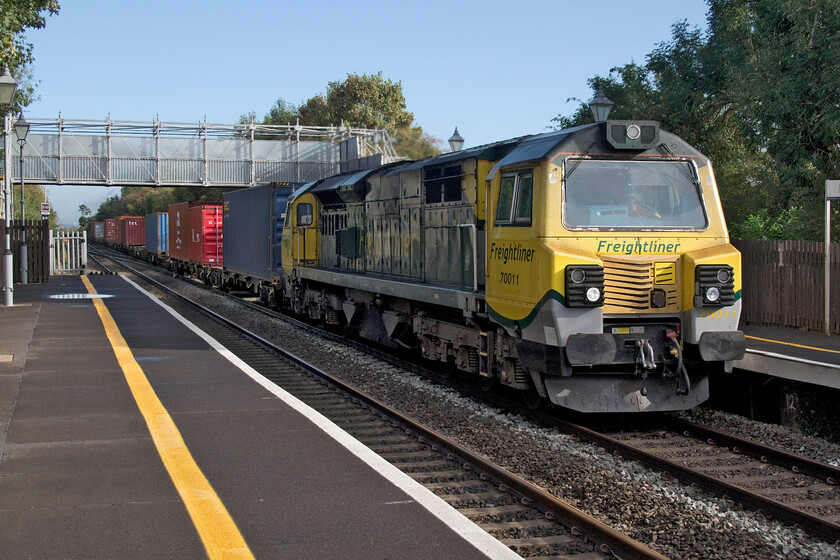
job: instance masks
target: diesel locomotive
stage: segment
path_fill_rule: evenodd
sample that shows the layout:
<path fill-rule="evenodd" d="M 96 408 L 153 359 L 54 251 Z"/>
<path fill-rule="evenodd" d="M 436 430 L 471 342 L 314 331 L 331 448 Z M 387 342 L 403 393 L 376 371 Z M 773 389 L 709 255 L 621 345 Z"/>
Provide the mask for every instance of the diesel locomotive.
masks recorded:
<path fill-rule="evenodd" d="M 339 175 L 306 184 L 289 195 L 281 237 L 282 269 L 271 284 L 262 285 L 263 295 L 278 305 L 386 346 L 412 348 L 449 371 L 457 369 L 475 376 L 485 390 L 498 383 L 519 390 L 532 407 L 546 402 L 582 412 L 628 412 L 678 410 L 696 406 L 708 398 L 710 372 L 731 370 L 733 361 L 743 357 L 746 341 L 738 326 L 741 304 L 741 255 L 730 243 L 710 160 L 697 150 L 653 121 L 603 121 L 594 124 L 503 141 L 412 162 L 401 162 Z"/>

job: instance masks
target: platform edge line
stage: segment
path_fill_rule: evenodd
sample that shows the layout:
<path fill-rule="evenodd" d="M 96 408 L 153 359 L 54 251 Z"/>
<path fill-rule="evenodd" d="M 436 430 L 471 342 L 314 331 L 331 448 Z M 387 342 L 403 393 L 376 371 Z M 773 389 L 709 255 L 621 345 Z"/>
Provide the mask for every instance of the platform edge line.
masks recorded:
<path fill-rule="evenodd" d="M 254 560 L 253 555 L 228 511 L 193 458 L 172 418 L 159 399 L 127 344 L 116 323 L 102 300 L 94 297 L 93 303 L 104 326 L 107 336 L 138 407 L 146 423 L 155 445 L 169 475 L 184 503 L 208 555 L 211 560 L 231 559 Z M 82 280 L 90 294 L 98 293 L 88 278 L 82 275 Z"/>
<path fill-rule="evenodd" d="M 125 276 L 120 277 L 165 310 L 258 384 L 301 414 L 383 477 L 412 498 L 420 505 L 478 550 L 493 560 L 521 560 L 522 557 L 485 531 L 435 494 L 388 462 L 330 420 L 283 389 L 275 385 L 217 341 L 149 292 Z"/>

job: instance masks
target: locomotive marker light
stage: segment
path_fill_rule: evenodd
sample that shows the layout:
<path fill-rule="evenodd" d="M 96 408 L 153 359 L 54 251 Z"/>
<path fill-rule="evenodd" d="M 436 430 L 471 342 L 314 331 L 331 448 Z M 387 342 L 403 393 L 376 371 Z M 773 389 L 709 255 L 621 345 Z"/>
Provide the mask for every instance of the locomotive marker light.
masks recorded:
<path fill-rule="evenodd" d="M 20 267 L 20 280 L 21 284 L 28 284 L 28 255 L 26 241 L 24 202 L 25 197 L 24 188 L 24 162 L 23 151 L 30 126 L 24 117 L 21 110 L 20 116 L 14 125 L 15 133 L 17 137 L 20 148 L 20 173 L 21 195 L 21 222 Z"/>
<path fill-rule="evenodd" d="M 597 122 L 606 122 L 611 111 L 614 105 L 614 103 L 605 96 L 603 90 L 599 89 L 595 97 L 590 101 L 589 106 L 596 123 Z"/>
<path fill-rule="evenodd" d="M 4 184 L 5 203 L 4 207 L 5 225 L 5 249 L 3 255 L 3 286 L 5 306 L 13 306 L 13 263 L 10 238 L 11 190 L 11 177 L 9 173 L 5 173 Z M 13 101 L 17 85 L 6 65 L 0 78 L 0 113 L 3 118 L 3 131 L 4 169 L 10 170 L 10 151 L 7 142 L 9 138 L 9 122 L 6 114 Z"/>
<path fill-rule="evenodd" d="M 830 335 L 830 255 L 831 233 L 831 222 L 830 217 L 832 200 L 840 200 L 840 180 L 826 180 L 825 184 L 826 196 L 825 219 L 825 290 L 824 316 L 825 326 L 825 333 Z"/>
<path fill-rule="evenodd" d="M 465 140 L 458 132 L 457 126 L 453 135 L 449 138 L 448 142 L 452 152 L 460 151 L 463 147 Z"/>

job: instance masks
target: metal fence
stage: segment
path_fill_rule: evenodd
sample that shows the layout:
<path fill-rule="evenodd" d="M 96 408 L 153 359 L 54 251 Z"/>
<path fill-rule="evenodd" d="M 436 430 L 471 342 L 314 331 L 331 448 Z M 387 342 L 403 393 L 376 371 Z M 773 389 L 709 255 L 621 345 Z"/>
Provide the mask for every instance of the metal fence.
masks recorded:
<path fill-rule="evenodd" d="M 86 274 L 87 268 L 87 232 L 74 230 L 55 230 L 50 232 L 49 244 L 50 248 L 50 275 L 73 275 Z"/>
<path fill-rule="evenodd" d="M 818 242 L 780 241 L 740 241 L 733 244 L 742 252 L 743 274 L 743 287 L 742 320 L 750 323 L 799 328 L 824 332 L 826 328 L 825 321 L 825 244 Z M 831 278 L 830 294 L 829 332 L 840 335 L 840 244 L 835 243 L 830 248 Z"/>

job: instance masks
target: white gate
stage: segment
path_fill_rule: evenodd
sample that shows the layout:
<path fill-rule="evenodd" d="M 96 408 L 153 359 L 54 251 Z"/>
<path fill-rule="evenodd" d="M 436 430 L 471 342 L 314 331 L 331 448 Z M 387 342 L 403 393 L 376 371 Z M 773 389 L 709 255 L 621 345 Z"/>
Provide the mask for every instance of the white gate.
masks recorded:
<path fill-rule="evenodd" d="M 50 275 L 72 275 L 87 274 L 87 232 L 74 230 L 52 230 L 50 234 Z"/>

